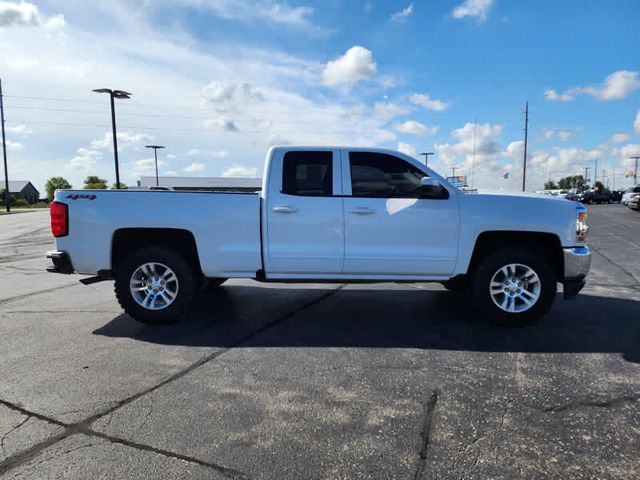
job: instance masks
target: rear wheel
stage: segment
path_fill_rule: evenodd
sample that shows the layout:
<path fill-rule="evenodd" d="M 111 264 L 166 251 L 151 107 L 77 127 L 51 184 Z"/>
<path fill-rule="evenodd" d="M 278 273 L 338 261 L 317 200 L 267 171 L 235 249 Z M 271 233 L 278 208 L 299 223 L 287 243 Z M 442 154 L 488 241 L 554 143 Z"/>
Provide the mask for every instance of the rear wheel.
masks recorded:
<path fill-rule="evenodd" d="M 197 277 L 193 268 L 187 261 L 175 252 L 161 247 L 150 247 L 139 250 L 125 259 L 119 267 L 116 275 L 115 286 L 116 296 L 124 311 L 137 320 L 146 323 L 168 323 L 182 319 L 189 310 L 197 289 Z"/>
<path fill-rule="evenodd" d="M 555 273 L 547 258 L 528 249 L 510 248 L 487 256 L 481 261 L 472 279 L 472 289 L 475 302 L 491 321 L 503 325 L 521 326 L 535 322 L 547 312 L 554 301 L 557 290 L 557 281 Z"/>

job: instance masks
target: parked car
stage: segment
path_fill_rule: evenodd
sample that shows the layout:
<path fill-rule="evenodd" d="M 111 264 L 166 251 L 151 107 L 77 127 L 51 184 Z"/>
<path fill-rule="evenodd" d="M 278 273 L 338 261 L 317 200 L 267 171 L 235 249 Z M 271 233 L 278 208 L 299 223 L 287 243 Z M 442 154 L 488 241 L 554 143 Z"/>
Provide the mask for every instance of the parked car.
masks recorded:
<path fill-rule="evenodd" d="M 628 188 L 623 195 L 621 201 L 622 204 L 627 205 L 629 201 L 634 194 L 640 193 L 640 185 L 637 186 Z"/>
<path fill-rule="evenodd" d="M 499 323 L 522 324 L 536 320 L 548 310 L 556 297 L 557 282 L 563 283 L 565 299 L 577 295 L 584 285 L 592 256 L 585 242 L 588 228 L 586 210 L 582 205 L 547 196 L 465 194 L 428 167 L 402 153 L 380 149 L 317 147 L 272 147 L 267 155 L 261 193 L 99 190 L 57 190 L 51 208 L 51 225 L 58 249 L 46 255 L 54 262 L 49 271 L 95 275 L 82 283 L 114 279 L 116 297 L 125 311 L 142 322 L 163 323 L 185 316 L 200 285 L 218 286 L 228 278 L 250 278 L 264 282 L 378 282 L 383 281 L 440 282 L 474 300 L 477 310 Z"/>
<path fill-rule="evenodd" d="M 599 204 L 606 203 L 610 203 L 611 199 L 611 193 L 607 190 L 587 190 L 583 192 L 579 195 L 580 200 L 579 201 L 586 204 L 592 204 L 596 203 Z"/>
<path fill-rule="evenodd" d="M 627 202 L 627 206 L 632 209 L 635 210 L 640 210 L 640 193 L 635 193 L 634 192 Z"/>
<path fill-rule="evenodd" d="M 614 190 L 612 191 L 611 192 L 611 202 L 618 203 L 620 203 L 624 192 L 619 190 Z"/>

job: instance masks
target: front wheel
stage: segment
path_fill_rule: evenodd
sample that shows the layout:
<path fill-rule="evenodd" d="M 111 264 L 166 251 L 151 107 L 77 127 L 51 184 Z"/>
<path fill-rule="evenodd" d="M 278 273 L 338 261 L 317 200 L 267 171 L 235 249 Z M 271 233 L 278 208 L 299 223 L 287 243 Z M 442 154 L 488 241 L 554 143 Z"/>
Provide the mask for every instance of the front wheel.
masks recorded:
<path fill-rule="evenodd" d="M 175 252 L 161 247 L 149 247 L 140 250 L 127 257 L 119 267 L 116 275 L 115 286 L 116 296 L 122 308 L 132 317 L 139 321 L 147 323 L 168 323 L 181 319 L 189 310 L 197 290 L 197 277 L 192 266 L 183 258 Z"/>
<path fill-rule="evenodd" d="M 535 322 L 549 310 L 555 298 L 557 290 L 557 280 L 554 270 L 546 258 L 528 249 L 512 248 L 491 254 L 482 259 L 473 277 L 472 288 L 475 302 L 491 321 L 503 325 L 521 326 Z"/>

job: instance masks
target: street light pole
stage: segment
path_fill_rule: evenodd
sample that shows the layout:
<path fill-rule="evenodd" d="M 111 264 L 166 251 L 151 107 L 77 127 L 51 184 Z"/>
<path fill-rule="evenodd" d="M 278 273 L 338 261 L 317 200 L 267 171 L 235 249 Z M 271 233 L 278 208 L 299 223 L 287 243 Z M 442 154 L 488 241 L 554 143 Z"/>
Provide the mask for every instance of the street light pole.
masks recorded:
<path fill-rule="evenodd" d="M 425 166 L 428 166 L 428 159 L 429 155 L 434 155 L 434 152 L 422 152 L 424 153 L 420 153 L 420 155 L 424 155 L 425 157 Z"/>
<path fill-rule="evenodd" d="M 155 164 L 155 168 L 156 186 L 159 186 L 158 165 L 157 152 L 158 149 L 163 149 L 166 147 L 159 145 L 147 145 L 146 148 L 152 148 L 154 151 Z"/>
<path fill-rule="evenodd" d="M 119 90 L 114 90 L 105 88 L 92 90 L 97 93 L 108 93 L 110 96 L 111 116 L 112 122 L 112 131 L 114 150 L 115 171 L 116 177 L 116 189 L 120 189 L 119 164 L 117 142 L 115 111 L 115 105 L 114 98 L 125 99 L 130 99 L 131 94 L 127 92 Z"/>
<path fill-rule="evenodd" d="M 6 212 L 9 213 L 10 211 L 10 198 L 9 183 L 8 174 L 7 159 L 6 146 L 5 127 L 3 99 L 2 88 L 2 82 L 0 78 L 0 119 L 2 139 L 3 153 L 4 166 L 5 180 L 5 200 Z"/>
<path fill-rule="evenodd" d="M 640 159 L 640 155 L 635 155 L 635 156 L 628 157 L 635 160 L 634 179 L 634 186 L 637 186 L 637 182 L 638 166 L 638 160 Z"/>

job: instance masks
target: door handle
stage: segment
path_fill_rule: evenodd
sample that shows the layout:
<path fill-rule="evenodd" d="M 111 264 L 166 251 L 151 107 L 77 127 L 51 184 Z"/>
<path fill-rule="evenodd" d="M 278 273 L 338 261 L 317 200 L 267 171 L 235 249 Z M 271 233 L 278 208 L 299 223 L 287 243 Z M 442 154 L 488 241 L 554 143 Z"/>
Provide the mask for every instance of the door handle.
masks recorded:
<path fill-rule="evenodd" d="M 362 215 L 370 215 L 375 213 L 375 210 L 372 209 L 367 207 L 357 207 L 357 209 L 355 210 L 350 211 L 349 213 L 353 214 Z"/>
<path fill-rule="evenodd" d="M 291 206 L 286 205 L 284 206 L 279 206 L 273 207 L 272 211 L 278 213 L 297 213 L 298 211 L 297 209 Z"/>

